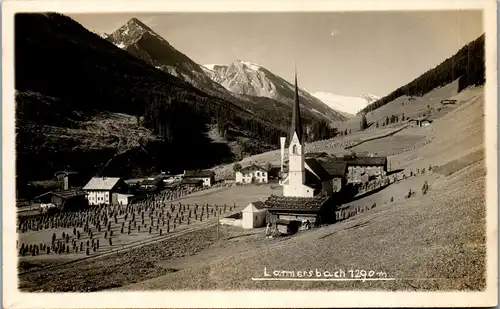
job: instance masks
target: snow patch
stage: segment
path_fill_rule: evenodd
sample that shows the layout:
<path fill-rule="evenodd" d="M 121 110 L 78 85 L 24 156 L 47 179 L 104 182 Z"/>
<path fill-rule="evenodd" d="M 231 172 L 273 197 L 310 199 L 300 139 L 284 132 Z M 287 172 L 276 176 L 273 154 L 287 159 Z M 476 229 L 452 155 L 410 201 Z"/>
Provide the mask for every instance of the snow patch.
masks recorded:
<path fill-rule="evenodd" d="M 249 61 L 240 61 L 242 64 L 255 71 L 259 70 L 262 67 L 260 66 L 259 65 Z"/>
<path fill-rule="evenodd" d="M 124 42 L 121 42 L 117 44 L 114 44 L 121 49 L 125 48 L 125 46 L 126 46 Z"/>
<path fill-rule="evenodd" d="M 218 66 L 218 64 L 206 64 L 202 66 L 212 71 L 214 70 L 215 66 Z"/>
<path fill-rule="evenodd" d="M 355 114 L 367 106 L 370 102 L 366 99 L 362 97 L 354 97 L 338 95 L 333 94 L 324 92 L 317 92 L 313 94 L 313 95 L 324 103 L 331 108 L 345 113 L 351 114 Z"/>

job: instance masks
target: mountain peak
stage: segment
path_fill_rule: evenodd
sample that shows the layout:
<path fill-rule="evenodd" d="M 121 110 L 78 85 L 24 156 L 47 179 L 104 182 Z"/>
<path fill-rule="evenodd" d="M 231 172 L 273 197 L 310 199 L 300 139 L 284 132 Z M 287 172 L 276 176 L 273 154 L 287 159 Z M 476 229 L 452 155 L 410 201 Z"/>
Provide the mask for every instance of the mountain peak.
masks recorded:
<path fill-rule="evenodd" d="M 242 65 L 253 70 L 259 70 L 262 66 L 259 65 L 251 61 L 246 61 L 239 59 L 238 59 L 234 62 L 237 64 Z"/>
<path fill-rule="evenodd" d="M 151 28 L 135 17 L 132 17 L 126 24 L 128 27 L 133 26 L 141 28 L 146 31 L 153 32 L 154 34 L 154 32 Z"/>

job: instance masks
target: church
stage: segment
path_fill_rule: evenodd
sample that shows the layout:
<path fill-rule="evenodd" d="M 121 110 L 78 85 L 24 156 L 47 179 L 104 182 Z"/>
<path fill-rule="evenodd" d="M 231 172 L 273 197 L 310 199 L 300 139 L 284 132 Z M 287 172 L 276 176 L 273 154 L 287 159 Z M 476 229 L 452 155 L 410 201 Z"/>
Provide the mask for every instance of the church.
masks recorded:
<path fill-rule="evenodd" d="M 283 191 L 283 196 L 271 196 L 262 206 L 268 210 L 270 222 L 292 222 L 300 223 L 309 222 L 309 224 L 316 225 L 330 221 L 334 214 L 335 202 L 335 196 L 340 196 L 342 190 L 347 182 L 347 166 L 345 162 L 329 160 L 306 155 L 304 149 L 305 142 L 302 123 L 296 72 L 295 73 L 295 99 L 291 126 L 288 141 L 282 138 L 281 154 L 283 163 L 284 147 L 288 147 L 288 168 L 284 172 L 282 183 Z"/>

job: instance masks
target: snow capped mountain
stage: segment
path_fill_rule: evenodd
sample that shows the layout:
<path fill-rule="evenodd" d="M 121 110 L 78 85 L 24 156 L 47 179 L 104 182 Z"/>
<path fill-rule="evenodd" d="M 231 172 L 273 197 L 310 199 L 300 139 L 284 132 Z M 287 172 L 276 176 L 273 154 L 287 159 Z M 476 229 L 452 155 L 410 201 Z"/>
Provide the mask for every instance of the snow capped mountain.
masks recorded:
<path fill-rule="evenodd" d="M 324 92 L 317 92 L 312 94 L 319 99 L 331 108 L 347 114 L 354 115 L 362 109 L 368 105 L 374 102 L 379 99 L 377 96 L 366 94 L 359 97 L 355 97 L 338 95 L 333 94 Z"/>
<path fill-rule="evenodd" d="M 145 61 L 158 69 L 162 70 L 206 91 L 227 92 L 224 88 L 213 81 L 200 66 L 184 54 L 173 47 L 169 42 L 159 35 L 146 25 L 136 18 L 133 18 L 106 38 L 118 47 Z"/>
<path fill-rule="evenodd" d="M 106 37 L 107 40 L 138 58 L 158 69 L 166 72 L 179 78 L 208 93 L 224 98 L 233 97 L 237 102 L 242 100 L 246 103 L 265 104 L 263 100 L 258 99 L 254 97 L 264 97 L 273 99 L 287 105 L 291 108 L 294 96 L 294 86 L 280 77 L 272 73 L 263 67 L 253 62 L 238 60 L 229 65 L 212 64 L 203 66 L 196 63 L 187 56 L 173 47 L 170 43 L 142 22 L 136 18 L 132 18 L 120 28 Z M 299 94 L 303 107 L 314 113 L 318 119 L 334 121 L 347 119 L 343 115 L 331 109 L 318 99 L 307 92 L 300 90 Z"/>
<path fill-rule="evenodd" d="M 370 94 L 365 94 L 360 97 L 364 99 L 370 104 L 380 99 L 380 97 Z"/>
<path fill-rule="evenodd" d="M 109 35 L 110 34 L 105 33 L 101 33 L 96 31 L 91 31 L 102 38 L 106 39 Z"/>
<path fill-rule="evenodd" d="M 231 92 L 244 95 L 266 97 L 291 104 L 294 99 L 294 85 L 260 65 L 249 61 L 237 60 L 229 65 L 216 65 L 212 64 L 204 66 L 206 73 L 215 81 Z M 320 100 L 306 91 L 299 89 L 299 95 L 301 103 L 306 107 L 318 114 L 326 116 L 333 120 L 345 120 L 344 116 L 332 109 Z M 299 87 L 300 85 L 300 75 L 299 77 Z"/>

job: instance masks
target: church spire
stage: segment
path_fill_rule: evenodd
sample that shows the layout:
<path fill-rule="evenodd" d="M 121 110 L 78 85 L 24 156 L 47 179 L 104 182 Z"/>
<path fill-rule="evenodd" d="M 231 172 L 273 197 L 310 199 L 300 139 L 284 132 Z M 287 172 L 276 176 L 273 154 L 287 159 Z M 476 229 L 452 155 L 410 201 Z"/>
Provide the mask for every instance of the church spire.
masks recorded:
<path fill-rule="evenodd" d="M 294 107 L 292 115 L 292 120 L 290 136 L 289 141 L 291 141 L 293 137 L 293 134 L 296 133 L 298 138 L 299 143 L 302 144 L 303 131 L 302 130 L 302 124 L 300 112 L 300 108 L 299 95 L 297 81 L 297 71 L 295 66 L 295 88 Z"/>

